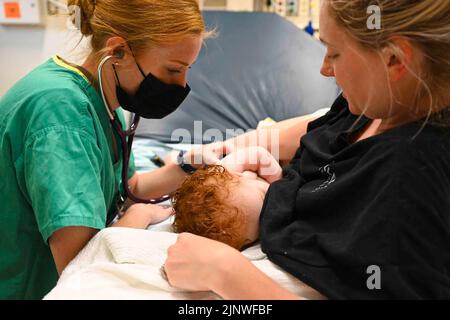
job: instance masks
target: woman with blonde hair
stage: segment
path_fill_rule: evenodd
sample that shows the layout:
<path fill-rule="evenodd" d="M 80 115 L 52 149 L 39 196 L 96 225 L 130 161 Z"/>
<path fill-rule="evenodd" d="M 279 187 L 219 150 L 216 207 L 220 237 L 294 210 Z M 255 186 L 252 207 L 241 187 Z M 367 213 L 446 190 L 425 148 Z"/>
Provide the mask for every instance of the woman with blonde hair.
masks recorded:
<path fill-rule="evenodd" d="M 310 117 L 289 125 L 280 135 L 280 154 L 291 154 L 294 158 L 285 169 L 283 179 L 272 184 L 267 192 L 260 220 L 260 236 L 262 249 L 271 261 L 326 297 L 334 299 L 385 299 L 450 298 L 450 5 L 449 0 L 324 0 L 321 10 L 320 35 L 328 49 L 321 72 L 325 76 L 334 77 L 343 92 L 325 116 L 312 121 Z M 165 269 L 170 283 L 177 287 L 192 290 L 212 290 L 225 299 L 301 299 L 274 282 L 255 267 L 236 250 L 224 244 L 189 234 L 181 234 L 176 244 L 169 249 Z M 378 10 L 369 10 L 374 3 L 380 9 L 378 17 L 373 16 Z M 293 137 L 299 137 L 294 157 Z M 373 19 L 379 18 L 380 25 L 374 28 Z"/>
<path fill-rule="evenodd" d="M 74 18 L 83 35 L 90 38 L 92 50 L 84 63 L 80 66 L 72 64 L 56 56 L 34 70 L 11 88 L 0 100 L 0 202 L 4 204 L 0 219 L 0 299 L 40 299 L 56 285 L 58 275 L 95 234 L 98 230 L 110 225 L 116 215 L 119 191 L 136 202 L 155 203 L 160 201 L 142 200 L 161 196 L 176 188 L 186 173 L 174 164 L 155 172 L 137 175 L 130 154 L 132 134 L 126 132 L 122 109 L 128 110 L 136 115 L 132 130 L 136 127 L 139 117 L 159 119 L 173 112 L 190 92 L 186 81 L 188 70 L 197 58 L 203 41 L 208 36 L 197 0 L 68 0 L 68 6 L 78 14 Z M 171 211 L 148 203 L 131 206 L 114 226 L 144 228 L 169 216 Z"/>

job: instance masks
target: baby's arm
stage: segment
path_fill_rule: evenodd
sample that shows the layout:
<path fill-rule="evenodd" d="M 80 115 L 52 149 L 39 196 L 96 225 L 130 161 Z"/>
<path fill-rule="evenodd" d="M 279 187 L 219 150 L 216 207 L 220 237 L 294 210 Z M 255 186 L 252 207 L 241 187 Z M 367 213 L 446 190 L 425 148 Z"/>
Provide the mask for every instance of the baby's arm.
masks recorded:
<path fill-rule="evenodd" d="M 267 149 L 260 147 L 250 147 L 244 148 L 231 153 L 220 162 L 227 170 L 240 173 L 247 171 L 255 172 L 262 178 L 271 183 L 282 178 L 282 171 L 281 167 L 277 161 Z"/>

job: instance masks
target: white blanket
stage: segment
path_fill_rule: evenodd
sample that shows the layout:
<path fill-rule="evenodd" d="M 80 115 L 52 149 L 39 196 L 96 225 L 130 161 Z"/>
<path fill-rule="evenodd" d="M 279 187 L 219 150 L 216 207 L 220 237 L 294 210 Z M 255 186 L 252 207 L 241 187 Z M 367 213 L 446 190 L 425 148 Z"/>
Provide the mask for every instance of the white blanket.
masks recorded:
<path fill-rule="evenodd" d="M 168 247 L 174 244 L 178 235 L 161 229 L 157 231 L 141 230 L 122 228 L 107 228 L 98 233 L 68 266 L 63 273 L 57 285 L 44 299 L 151 299 L 158 300 L 221 299 L 212 292 L 188 292 L 171 287 L 161 274 L 161 267 L 166 259 Z M 261 270 L 282 286 L 297 295 L 311 299 L 323 298 L 318 293 L 282 270 L 268 260 L 261 250 L 259 246 L 253 246 L 242 253 L 248 258 Z"/>

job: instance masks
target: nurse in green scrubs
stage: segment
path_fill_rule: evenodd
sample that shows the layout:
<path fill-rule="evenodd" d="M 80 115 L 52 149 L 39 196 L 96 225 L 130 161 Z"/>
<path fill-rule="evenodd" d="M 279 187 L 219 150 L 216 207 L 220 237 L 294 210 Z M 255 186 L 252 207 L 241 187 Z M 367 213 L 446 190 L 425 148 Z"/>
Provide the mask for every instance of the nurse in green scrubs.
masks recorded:
<path fill-rule="evenodd" d="M 198 5 L 196 0 L 143 0 L 130 2 L 119 0 L 85 1 L 69 0 L 67 4 L 79 6 L 81 14 L 81 31 L 84 36 L 91 36 L 92 51 L 81 66 L 74 65 L 57 56 L 38 67 L 17 83 L 0 99 L 0 209 L 0 299 L 40 299 L 56 285 L 58 275 L 96 233 L 111 224 L 115 216 L 121 182 L 122 154 L 119 136 L 111 125 L 110 114 L 125 128 L 122 107 L 146 118 L 161 118 L 177 108 L 189 91 L 186 81 L 187 71 L 197 58 L 203 41 L 207 35 Z M 131 156 L 128 174 L 130 191 L 137 197 L 145 199 L 159 197 L 174 190 L 186 173 L 174 163 L 154 172 L 136 175 Z M 159 206 L 139 204 L 131 207 L 114 226 L 143 228 L 166 217 L 171 213 Z M 99 63 L 107 56 L 111 57 L 104 62 L 100 80 L 98 76 Z M 99 90 L 99 83 L 103 84 L 103 90 Z"/>

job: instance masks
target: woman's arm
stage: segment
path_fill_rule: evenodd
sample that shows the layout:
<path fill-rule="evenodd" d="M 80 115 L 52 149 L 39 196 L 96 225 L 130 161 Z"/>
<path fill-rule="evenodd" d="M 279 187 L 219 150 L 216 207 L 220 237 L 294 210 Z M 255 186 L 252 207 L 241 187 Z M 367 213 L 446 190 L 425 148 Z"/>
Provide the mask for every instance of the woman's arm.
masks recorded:
<path fill-rule="evenodd" d="M 165 268 L 169 282 L 172 286 L 192 291 L 206 291 L 211 290 L 226 299 L 300 299 L 300 298 L 281 287 L 258 269 L 238 251 L 222 243 L 190 234 L 184 233 L 179 236 L 177 242 L 169 248 Z"/>
<path fill-rule="evenodd" d="M 233 265 L 233 268 L 223 268 L 222 273 L 217 273 L 215 281 L 212 281 L 211 290 L 223 298 L 229 300 L 301 300 L 302 298 L 297 296 L 283 288 L 256 267 L 248 260 L 240 254 L 233 257 L 228 257 L 227 262 Z"/>
<path fill-rule="evenodd" d="M 315 114 L 314 114 L 291 119 L 280 122 L 268 128 L 256 130 L 222 142 L 213 143 L 196 148 L 186 154 L 186 157 L 194 167 L 200 167 L 205 164 L 217 164 L 224 154 L 228 154 L 232 151 L 253 146 L 259 146 L 267 149 L 281 161 L 288 161 L 292 159 L 299 146 L 301 137 L 306 134 L 308 123 L 320 117 Z M 157 198 L 173 192 L 179 187 L 187 174 L 175 163 L 169 162 L 166 166 L 151 172 L 140 174 L 135 174 L 129 181 L 129 185 L 133 193 L 140 198 Z"/>
<path fill-rule="evenodd" d="M 278 152 L 279 161 L 290 161 L 294 156 L 296 151 L 299 147 L 301 137 L 307 133 L 308 124 L 321 116 L 314 114 L 309 115 L 303 116 L 282 121 L 270 127 L 256 130 L 228 140 L 225 142 L 229 150 L 236 150 L 242 148 L 253 146 L 259 146 L 269 150 L 269 152 L 276 156 Z"/>

